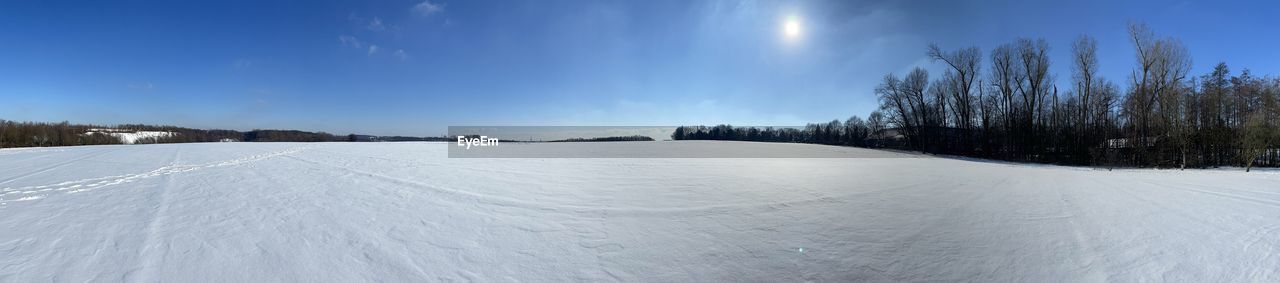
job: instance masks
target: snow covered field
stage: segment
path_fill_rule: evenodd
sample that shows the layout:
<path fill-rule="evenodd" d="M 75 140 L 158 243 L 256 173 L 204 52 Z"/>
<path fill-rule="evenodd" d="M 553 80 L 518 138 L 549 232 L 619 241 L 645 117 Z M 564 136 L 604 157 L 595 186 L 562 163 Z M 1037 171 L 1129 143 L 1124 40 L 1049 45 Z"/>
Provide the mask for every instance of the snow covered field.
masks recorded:
<path fill-rule="evenodd" d="M 1212 170 L 1101 170 L 922 157 L 862 149 L 770 143 L 767 150 L 813 151 L 867 158 L 759 159 L 448 159 L 442 143 L 209 143 L 197 144 L 129 145 L 0 150 L 0 282 L 87 281 L 338 281 L 706 281 L 931 281 L 935 280 L 1016 281 L 1280 281 L 1280 173 Z M 759 144 L 726 142 L 581 143 L 587 149 L 608 150 L 612 147 L 669 151 L 715 146 L 762 150 Z"/>

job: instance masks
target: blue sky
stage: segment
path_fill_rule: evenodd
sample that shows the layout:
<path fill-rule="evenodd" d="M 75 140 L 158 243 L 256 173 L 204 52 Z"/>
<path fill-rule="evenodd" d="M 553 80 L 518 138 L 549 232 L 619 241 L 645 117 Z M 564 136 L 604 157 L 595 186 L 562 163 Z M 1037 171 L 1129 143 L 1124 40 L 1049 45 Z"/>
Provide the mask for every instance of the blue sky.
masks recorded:
<path fill-rule="evenodd" d="M 943 67 L 925 58 L 927 43 L 934 42 L 947 49 L 978 45 L 986 56 L 991 48 L 1021 36 L 1048 39 L 1059 85 L 1071 77 L 1066 63 L 1071 40 L 1082 33 L 1097 37 L 1103 76 L 1122 83 L 1135 62 L 1124 30 L 1128 21 L 1146 22 L 1160 35 L 1182 39 L 1194 60 L 1193 74 L 1203 74 L 1219 61 L 1226 61 L 1235 72 L 1247 67 L 1257 74 L 1280 74 L 1280 43 L 1275 22 L 1280 5 L 1273 1 L 835 1 L 418 1 L 15 1 L 0 2 L 0 119 L 110 124 L 139 123 L 230 129 L 279 128 L 388 135 L 439 135 L 450 125 L 676 125 L 683 124 L 794 125 L 870 113 L 877 105 L 872 90 L 883 74 L 924 66 L 939 75 Z M 790 19 L 800 24 L 799 36 L 786 36 L 783 26 Z"/>

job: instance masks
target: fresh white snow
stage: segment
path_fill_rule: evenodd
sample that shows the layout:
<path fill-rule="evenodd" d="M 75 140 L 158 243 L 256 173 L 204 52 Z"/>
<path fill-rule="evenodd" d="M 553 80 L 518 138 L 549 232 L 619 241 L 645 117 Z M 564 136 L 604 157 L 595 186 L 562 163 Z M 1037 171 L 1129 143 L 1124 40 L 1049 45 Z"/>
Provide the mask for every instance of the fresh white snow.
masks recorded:
<path fill-rule="evenodd" d="M 728 142 L 649 142 L 641 143 L 578 143 L 576 149 L 686 151 L 714 146 L 722 149 L 792 151 L 793 155 L 841 154 L 852 158 L 576 158 L 446 158 L 446 143 L 222 143 L 96 146 L 0 150 L 0 282 L 109 281 L 351 282 L 356 281 L 643 281 L 647 282 L 746 281 L 1280 281 L 1280 173 L 1212 170 L 1107 170 L 936 158 L 846 147 Z"/>

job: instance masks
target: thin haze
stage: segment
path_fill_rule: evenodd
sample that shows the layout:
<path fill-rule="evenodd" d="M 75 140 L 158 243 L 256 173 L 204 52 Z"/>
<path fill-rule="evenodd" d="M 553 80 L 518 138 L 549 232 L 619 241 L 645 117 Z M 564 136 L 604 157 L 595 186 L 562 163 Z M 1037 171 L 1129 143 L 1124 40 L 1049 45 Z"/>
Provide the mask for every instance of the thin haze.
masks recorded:
<path fill-rule="evenodd" d="M 1135 61 L 1124 30 L 1128 22 L 1147 22 L 1158 34 L 1183 40 L 1194 61 L 1193 74 L 1203 74 L 1219 61 L 1226 61 L 1235 72 L 1247 67 L 1257 74 L 1280 74 L 1274 18 L 1278 11 L 1276 2 L 1070 1 L 472 1 L 19 1 L 0 2 L 0 119 L 108 124 L 139 123 L 234 129 L 278 128 L 389 135 L 439 135 L 450 125 L 673 125 L 686 124 L 793 125 L 869 114 L 877 105 L 872 89 L 886 72 L 903 73 L 916 65 L 938 72 L 943 67 L 924 56 L 928 42 L 950 49 L 977 45 L 986 55 L 992 47 L 1020 37 L 1044 38 L 1050 42 L 1058 84 L 1071 77 L 1066 63 L 1071 40 L 1084 33 L 1098 38 L 1102 75 L 1123 83 Z"/>

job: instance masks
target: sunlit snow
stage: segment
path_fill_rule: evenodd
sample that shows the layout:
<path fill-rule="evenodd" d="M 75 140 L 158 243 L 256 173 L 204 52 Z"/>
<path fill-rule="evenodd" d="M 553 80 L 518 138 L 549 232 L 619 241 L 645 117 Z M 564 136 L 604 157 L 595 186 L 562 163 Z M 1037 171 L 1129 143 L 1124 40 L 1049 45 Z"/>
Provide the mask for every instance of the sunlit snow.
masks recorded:
<path fill-rule="evenodd" d="M 1178 282 L 1277 281 L 1280 258 L 1280 176 L 1275 171 L 1246 173 L 1235 170 L 1107 170 L 950 159 L 852 148 L 770 143 L 767 150 L 828 152 L 856 158 L 685 158 L 594 159 L 580 158 L 450 159 L 444 143 L 206 143 L 196 144 L 126 145 L 3 150 L 0 164 L 0 282 L 119 281 L 337 282 L 506 281 L 639 281 L 646 282 L 749 281 L 1174 281 Z M 573 145 L 586 151 L 611 149 L 679 151 L 708 146 L 760 149 L 760 143 L 708 142 L 589 143 Z"/>

